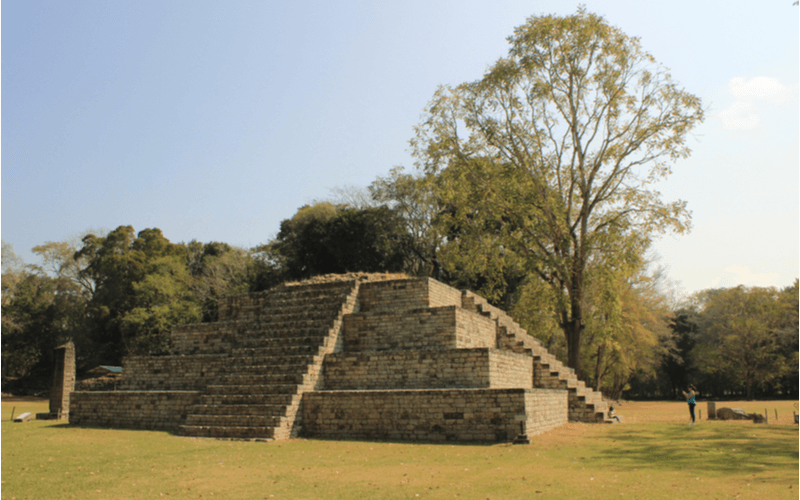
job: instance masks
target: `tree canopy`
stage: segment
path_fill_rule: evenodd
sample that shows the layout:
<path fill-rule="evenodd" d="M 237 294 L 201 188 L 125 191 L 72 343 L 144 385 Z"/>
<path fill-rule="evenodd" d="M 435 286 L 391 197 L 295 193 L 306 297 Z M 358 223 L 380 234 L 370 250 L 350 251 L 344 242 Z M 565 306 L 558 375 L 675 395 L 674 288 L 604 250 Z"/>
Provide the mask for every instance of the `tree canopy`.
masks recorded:
<path fill-rule="evenodd" d="M 437 194 L 448 209 L 448 217 L 466 248 L 479 248 L 483 255 L 505 251 L 520 256 L 526 273 L 537 277 L 553 288 L 559 301 L 557 310 L 567 343 L 569 366 L 580 370 L 581 333 L 585 326 L 583 307 L 588 273 L 623 266 L 642 255 L 653 233 L 668 230 L 679 232 L 689 229 L 690 215 L 683 201 L 665 202 L 653 186 L 670 174 L 670 163 L 689 154 L 687 135 L 704 118 L 700 99 L 678 87 L 669 74 L 638 43 L 600 17 L 580 9 L 575 15 L 531 17 L 509 37 L 509 55 L 495 62 L 480 80 L 437 89 L 412 142 L 418 166 L 437 179 Z M 491 247 L 479 244 L 489 236 Z"/>
<path fill-rule="evenodd" d="M 401 216 L 385 206 L 358 209 L 321 202 L 301 207 L 292 218 L 282 221 L 280 231 L 274 241 L 265 249 L 278 259 L 287 279 L 301 279 L 322 274 L 362 271 L 367 272 L 401 271 L 403 267 L 408 248 L 408 239 Z"/>
<path fill-rule="evenodd" d="M 797 372 L 797 282 L 793 287 L 789 287 L 781 292 L 774 288 L 767 288 L 738 286 L 733 288 L 709 290 L 701 294 L 702 306 L 699 320 L 701 345 L 699 354 L 704 360 L 704 371 L 711 374 L 724 373 L 730 386 L 744 385 L 748 399 L 753 399 L 757 389 L 762 388 L 791 371 Z"/>

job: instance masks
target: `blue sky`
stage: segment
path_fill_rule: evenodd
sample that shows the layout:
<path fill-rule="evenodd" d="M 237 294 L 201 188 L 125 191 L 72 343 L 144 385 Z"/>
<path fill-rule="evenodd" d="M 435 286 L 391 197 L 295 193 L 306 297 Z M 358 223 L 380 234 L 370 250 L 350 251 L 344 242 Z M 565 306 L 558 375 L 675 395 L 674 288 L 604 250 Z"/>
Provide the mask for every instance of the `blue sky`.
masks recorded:
<path fill-rule="evenodd" d="M 60 2 L 28 0 L 2 3 L 2 237 L 28 263 L 36 261 L 29 249 L 44 242 L 65 240 L 90 228 L 159 227 L 170 241 L 222 241 L 247 248 L 267 241 L 302 204 L 331 196 L 331 189 L 350 185 L 364 187 L 397 164 L 414 170 L 408 142 L 437 86 L 479 79 L 486 67 L 507 52 L 506 37 L 531 14 L 573 14 L 579 2 L 559 1 L 215 1 Z M 739 284 L 787 286 L 798 277 L 799 217 L 798 8 L 789 1 L 588 1 L 580 2 L 641 42 L 684 88 L 702 98 L 709 117 L 692 138 L 693 157 L 674 164 L 672 177 L 660 187 L 665 199 L 685 199 L 694 215 L 691 234 L 663 237 L 654 245 L 671 278 L 688 291 Z"/>

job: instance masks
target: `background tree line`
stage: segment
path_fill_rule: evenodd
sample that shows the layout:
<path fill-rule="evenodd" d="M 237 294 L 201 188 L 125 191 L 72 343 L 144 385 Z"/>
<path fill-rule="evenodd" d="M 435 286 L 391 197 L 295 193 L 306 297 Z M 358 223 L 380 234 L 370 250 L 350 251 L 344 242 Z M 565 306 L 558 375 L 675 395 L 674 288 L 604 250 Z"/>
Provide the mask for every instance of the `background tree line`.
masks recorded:
<path fill-rule="evenodd" d="M 512 252 L 488 252 L 484 247 L 466 249 L 462 240 L 435 235 L 443 228 L 434 217 L 415 238 L 410 227 L 420 222 L 406 219 L 397 201 L 388 205 L 382 186 L 416 184 L 418 190 L 427 183 L 395 169 L 390 177 L 378 180 L 361 196 L 375 205 L 352 208 L 342 199 L 301 207 L 293 218 L 283 221 L 276 237 L 266 244 L 247 250 L 219 242 L 170 243 L 158 229 L 146 229 L 136 234 L 131 226 L 122 226 L 104 235 L 88 234 L 79 243 L 48 242 L 33 249 L 42 263 L 25 266 L 3 242 L 2 307 L 2 365 L 4 390 L 46 390 L 52 373 L 52 349 L 71 338 L 78 345 L 80 371 L 102 364 L 119 365 L 124 356 L 134 354 L 169 354 L 169 332 L 173 325 L 217 320 L 217 301 L 225 295 L 263 290 L 287 280 L 297 280 L 321 274 L 356 271 L 401 272 L 424 277 L 438 273 L 438 279 L 453 286 L 477 290 L 514 317 L 556 355 L 566 360 L 567 342 L 558 323 L 557 305 L 551 288 L 525 274 Z M 584 298 L 587 323 L 583 337 L 582 362 L 586 382 L 613 398 L 676 398 L 687 383 L 693 383 L 709 397 L 797 397 L 798 359 L 798 282 L 783 289 L 750 287 L 705 290 L 677 302 L 662 270 L 643 259 L 630 273 L 601 274 L 592 280 Z M 487 259 L 475 267 L 470 256 L 485 252 Z M 428 199 L 421 191 L 415 198 Z"/>
<path fill-rule="evenodd" d="M 48 242 L 33 249 L 43 263 L 25 266 L 3 244 L 3 377 L 46 376 L 53 347 L 71 337 L 79 348 L 81 368 L 120 363 L 125 354 L 167 354 L 169 329 L 175 324 L 216 320 L 218 299 L 226 294 L 264 290 L 281 282 L 330 273 L 387 271 L 434 277 L 455 287 L 473 289 L 510 314 L 589 383 L 611 397 L 673 397 L 689 381 L 710 394 L 797 395 L 797 284 L 784 290 L 741 287 L 700 292 L 683 304 L 670 295 L 668 278 L 647 256 L 652 241 L 660 232 L 688 232 L 692 218 L 684 201 L 663 201 L 655 186 L 669 175 L 671 163 L 690 154 L 685 140 L 705 114 L 699 99 L 685 90 L 633 39 L 582 7 L 573 15 L 531 17 L 509 37 L 509 55 L 492 64 L 480 80 L 437 89 L 411 142 L 418 169 L 414 176 L 397 167 L 365 188 L 338 188 L 332 199 L 301 206 L 292 218 L 282 221 L 275 237 L 254 249 L 242 249 L 218 242 L 171 243 L 156 227 L 136 232 L 126 225 L 107 233 L 90 232 L 77 242 Z"/>

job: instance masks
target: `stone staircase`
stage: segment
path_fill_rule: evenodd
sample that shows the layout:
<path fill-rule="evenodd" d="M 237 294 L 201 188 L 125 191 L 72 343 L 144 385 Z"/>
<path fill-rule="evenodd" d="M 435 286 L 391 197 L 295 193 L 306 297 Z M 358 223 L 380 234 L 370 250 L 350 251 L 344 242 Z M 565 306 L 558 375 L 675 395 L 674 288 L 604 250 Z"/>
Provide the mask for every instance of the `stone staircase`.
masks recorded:
<path fill-rule="evenodd" d="M 221 310 L 221 319 L 240 322 L 240 336 L 224 374 L 207 387 L 198 404 L 193 406 L 180 430 L 185 436 L 243 439 L 283 439 L 296 435 L 300 425 L 299 408 L 303 393 L 318 388 L 323 356 L 335 350 L 343 316 L 353 310 L 356 304 L 357 284 L 353 280 L 312 285 L 280 287 L 255 300 L 243 300 L 235 296 Z"/>
<path fill-rule="evenodd" d="M 490 305 L 487 300 L 469 291 L 464 291 L 462 297 L 462 307 L 479 313 L 496 321 L 498 325 L 497 336 L 498 348 L 510 350 L 517 353 L 529 353 L 534 359 L 534 373 L 533 388 L 563 389 L 568 391 L 569 405 L 569 421 L 592 423 L 611 423 L 616 422 L 608 417 L 608 406 L 600 393 L 586 386 L 584 382 L 579 380 L 573 369 L 564 365 L 545 349 L 539 341 L 530 335 L 517 323 L 502 310 Z"/>

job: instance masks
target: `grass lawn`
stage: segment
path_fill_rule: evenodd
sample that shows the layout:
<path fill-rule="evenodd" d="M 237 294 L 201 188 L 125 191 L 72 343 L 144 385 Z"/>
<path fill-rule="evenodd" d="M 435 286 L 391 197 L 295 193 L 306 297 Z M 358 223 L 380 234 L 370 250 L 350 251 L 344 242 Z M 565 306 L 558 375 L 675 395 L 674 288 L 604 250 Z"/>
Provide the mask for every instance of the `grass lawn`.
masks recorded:
<path fill-rule="evenodd" d="M 2 499 L 146 499 L 159 498 L 202 499 L 429 498 L 502 499 L 524 498 L 725 499 L 798 499 L 798 427 L 791 422 L 796 402 L 733 402 L 716 404 L 763 413 L 768 408 L 770 425 L 702 420 L 695 426 L 688 426 L 688 412 L 685 402 L 631 402 L 616 409 L 624 417 L 621 425 L 567 424 L 540 436 L 533 436 L 531 445 L 479 445 L 307 440 L 294 440 L 264 443 L 187 438 L 160 432 L 82 428 L 52 421 L 10 422 L 11 413 L 47 411 L 47 402 L 2 401 Z M 697 404 L 705 419 L 705 403 Z"/>

